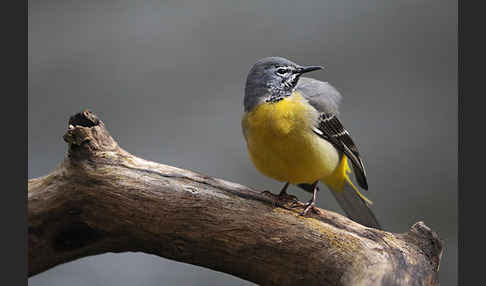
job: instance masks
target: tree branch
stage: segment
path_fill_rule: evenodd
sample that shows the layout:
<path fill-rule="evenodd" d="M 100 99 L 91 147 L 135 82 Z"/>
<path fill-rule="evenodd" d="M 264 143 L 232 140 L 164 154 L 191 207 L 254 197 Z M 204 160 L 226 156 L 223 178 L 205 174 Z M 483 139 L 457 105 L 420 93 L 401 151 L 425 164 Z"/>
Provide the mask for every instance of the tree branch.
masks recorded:
<path fill-rule="evenodd" d="M 421 222 L 415 223 L 407 233 L 396 234 L 365 227 L 333 212 L 321 210 L 321 215 L 299 216 L 300 208 L 292 208 L 287 205 L 275 206 L 273 198 L 244 186 L 181 169 L 140 159 L 120 148 L 105 128 L 104 124 L 92 113 L 85 111 L 71 117 L 64 139 L 69 145 L 67 156 L 61 164 L 47 176 L 28 180 L 28 198 L 29 276 L 34 275 L 62 263 L 86 256 L 108 252 L 139 251 L 228 273 L 262 285 L 438 285 L 437 276 L 443 244 L 436 234 Z"/>

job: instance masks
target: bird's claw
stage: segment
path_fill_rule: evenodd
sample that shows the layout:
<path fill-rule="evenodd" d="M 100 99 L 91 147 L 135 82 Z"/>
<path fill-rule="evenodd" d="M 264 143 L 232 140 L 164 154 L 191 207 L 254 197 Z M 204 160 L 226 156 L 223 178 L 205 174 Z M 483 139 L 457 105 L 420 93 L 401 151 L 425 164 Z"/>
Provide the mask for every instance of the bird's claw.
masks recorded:
<path fill-rule="evenodd" d="M 267 196 L 274 197 L 275 195 L 268 190 L 265 190 L 261 192 L 261 194 Z"/>
<path fill-rule="evenodd" d="M 287 193 L 281 193 L 277 195 L 274 194 L 267 190 L 266 190 L 262 192 L 262 194 L 271 198 L 274 206 L 284 206 L 290 203 L 292 205 L 297 203 L 298 201 L 297 197 L 293 195 L 291 195 Z"/>
<path fill-rule="evenodd" d="M 304 209 L 300 215 L 302 216 L 306 216 L 311 210 L 316 214 L 320 214 L 321 213 L 319 209 L 315 206 L 315 202 L 312 200 L 303 205 Z"/>

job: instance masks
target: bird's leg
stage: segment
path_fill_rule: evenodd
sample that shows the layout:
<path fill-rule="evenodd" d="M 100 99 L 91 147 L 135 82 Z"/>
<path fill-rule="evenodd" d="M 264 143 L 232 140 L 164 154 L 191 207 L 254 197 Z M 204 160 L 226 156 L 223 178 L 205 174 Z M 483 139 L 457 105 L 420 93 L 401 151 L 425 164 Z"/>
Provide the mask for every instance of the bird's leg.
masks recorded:
<path fill-rule="evenodd" d="M 316 200 L 317 196 L 318 186 L 317 188 L 318 181 L 316 181 L 316 182 L 312 184 L 313 188 L 313 195 L 311 200 L 305 204 L 304 205 L 304 211 L 300 214 L 303 216 L 305 216 L 311 209 L 314 213 L 319 214 L 320 214 L 320 212 L 315 205 Z"/>
<path fill-rule="evenodd" d="M 287 182 L 281 190 L 278 196 L 284 196 L 289 194 L 286 192 L 286 191 L 289 185 L 289 182 Z"/>
<path fill-rule="evenodd" d="M 278 196 L 283 196 L 288 195 L 286 191 L 289 185 L 288 181 L 281 190 Z M 274 194 L 267 190 L 266 190 L 261 193 L 267 195 L 271 196 L 275 196 Z"/>
<path fill-rule="evenodd" d="M 297 197 L 289 194 L 287 193 L 287 189 L 289 185 L 289 182 L 287 182 L 281 190 L 278 196 L 278 202 L 283 203 L 291 202 L 293 204 L 298 201 Z"/>
<path fill-rule="evenodd" d="M 293 202 L 297 201 L 297 198 L 294 196 L 287 193 L 287 189 L 289 185 L 289 182 L 287 182 L 283 187 L 278 195 L 275 195 L 268 191 L 264 191 L 263 194 L 270 196 L 274 199 L 274 204 L 277 205 L 285 205 L 288 201 Z"/>

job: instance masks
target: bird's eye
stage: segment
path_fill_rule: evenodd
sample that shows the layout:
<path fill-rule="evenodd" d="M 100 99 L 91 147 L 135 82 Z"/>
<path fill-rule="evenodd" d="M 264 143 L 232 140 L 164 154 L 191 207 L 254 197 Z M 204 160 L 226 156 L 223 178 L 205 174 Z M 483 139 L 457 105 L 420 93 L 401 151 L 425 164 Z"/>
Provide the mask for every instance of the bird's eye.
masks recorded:
<path fill-rule="evenodd" d="M 285 74 L 286 72 L 287 74 L 287 69 L 283 68 L 279 68 L 278 70 L 277 68 L 277 73 L 281 75 Z"/>

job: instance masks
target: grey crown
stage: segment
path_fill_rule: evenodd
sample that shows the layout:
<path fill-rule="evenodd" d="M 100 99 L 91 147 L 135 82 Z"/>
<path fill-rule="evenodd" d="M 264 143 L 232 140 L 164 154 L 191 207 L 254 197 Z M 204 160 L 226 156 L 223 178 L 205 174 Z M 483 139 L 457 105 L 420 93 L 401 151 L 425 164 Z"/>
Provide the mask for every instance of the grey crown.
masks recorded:
<path fill-rule="evenodd" d="M 267 57 L 257 61 L 250 70 L 248 74 L 245 88 L 244 105 L 245 112 L 249 112 L 258 105 L 273 95 L 278 94 L 282 96 L 289 96 L 295 90 L 302 94 L 317 111 L 321 113 L 338 114 L 338 107 L 342 98 L 339 92 L 332 86 L 329 83 L 310 78 L 302 77 L 298 77 L 296 85 L 289 88 L 282 82 L 282 78 L 277 75 L 276 69 L 280 67 L 287 67 L 290 69 L 297 69 L 303 67 L 287 59 L 280 57 Z"/>

